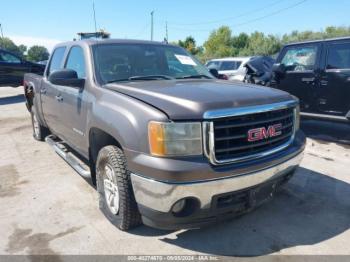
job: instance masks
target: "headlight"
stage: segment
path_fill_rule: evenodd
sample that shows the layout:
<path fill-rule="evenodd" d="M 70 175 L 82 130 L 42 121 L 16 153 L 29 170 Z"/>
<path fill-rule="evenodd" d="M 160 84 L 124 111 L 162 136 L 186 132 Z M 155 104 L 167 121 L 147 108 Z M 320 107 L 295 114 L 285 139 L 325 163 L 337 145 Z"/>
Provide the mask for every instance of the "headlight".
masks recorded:
<path fill-rule="evenodd" d="M 296 113 L 295 118 L 295 129 L 296 131 L 299 130 L 300 126 L 300 106 L 298 105 L 295 110 L 295 115 Z"/>
<path fill-rule="evenodd" d="M 179 156 L 198 155 L 202 155 L 202 138 L 201 123 L 169 123 L 157 122 L 151 121 L 148 127 L 149 139 L 150 151 L 152 155 L 159 156 Z"/>

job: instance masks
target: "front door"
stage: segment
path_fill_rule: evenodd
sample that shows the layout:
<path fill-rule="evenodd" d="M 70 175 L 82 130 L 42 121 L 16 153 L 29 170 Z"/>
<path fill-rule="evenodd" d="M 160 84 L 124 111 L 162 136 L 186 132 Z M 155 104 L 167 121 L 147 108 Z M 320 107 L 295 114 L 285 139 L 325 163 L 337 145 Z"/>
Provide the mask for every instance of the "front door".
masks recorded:
<path fill-rule="evenodd" d="M 318 107 L 321 113 L 339 116 L 345 116 L 350 110 L 350 40 L 341 40 L 343 41 L 329 42 L 325 46 L 326 49 L 320 81 L 320 85 L 318 89 Z"/>
<path fill-rule="evenodd" d="M 290 46 L 286 47 L 283 51 L 277 62 L 284 65 L 287 71 L 281 76 L 277 77 L 276 82 L 277 88 L 290 93 L 300 99 L 301 110 L 307 112 L 315 112 L 315 95 L 314 91 L 317 87 L 318 83 L 318 79 L 316 74 L 320 51 L 320 45 L 316 43 L 314 44 L 310 44 Z"/>
<path fill-rule="evenodd" d="M 18 86 L 22 84 L 24 74 L 28 71 L 29 71 L 29 68 L 24 64 L 20 58 L 12 54 L 2 50 L 0 50 L 0 86 Z"/>

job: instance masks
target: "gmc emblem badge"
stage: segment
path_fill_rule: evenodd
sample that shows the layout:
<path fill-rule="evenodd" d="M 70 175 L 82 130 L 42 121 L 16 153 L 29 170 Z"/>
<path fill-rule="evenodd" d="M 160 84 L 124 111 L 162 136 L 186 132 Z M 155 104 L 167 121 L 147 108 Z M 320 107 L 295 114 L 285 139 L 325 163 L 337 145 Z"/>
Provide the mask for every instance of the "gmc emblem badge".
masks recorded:
<path fill-rule="evenodd" d="M 282 133 L 281 128 L 282 130 L 282 124 L 280 123 L 278 124 L 272 125 L 267 128 L 264 127 L 252 129 L 248 131 L 248 140 L 249 142 L 253 142 L 262 140 L 278 136 L 280 136 Z"/>

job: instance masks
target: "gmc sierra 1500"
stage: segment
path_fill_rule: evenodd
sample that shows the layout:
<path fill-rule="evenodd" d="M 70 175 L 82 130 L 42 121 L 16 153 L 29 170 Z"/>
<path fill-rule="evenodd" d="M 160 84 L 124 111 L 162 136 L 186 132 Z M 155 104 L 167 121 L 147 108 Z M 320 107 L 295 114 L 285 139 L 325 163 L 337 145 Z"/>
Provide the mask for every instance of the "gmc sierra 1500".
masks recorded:
<path fill-rule="evenodd" d="M 25 74 L 25 92 L 28 107 L 32 117 L 34 139 L 45 140 L 82 176 L 90 177 L 97 186 L 100 209 L 109 220 L 123 231 L 141 223 L 162 229 L 191 228 L 229 218 L 250 210 L 271 197 L 279 186 L 290 178 L 300 162 L 305 144 L 305 137 L 299 129 L 299 110 L 298 101 L 288 93 L 270 88 L 218 80 L 212 77 L 208 70 L 182 48 L 176 46 L 155 42 L 124 40 L 85 40 L 59 44 L 53 51 L 43 76 L 32 74 Z"/>

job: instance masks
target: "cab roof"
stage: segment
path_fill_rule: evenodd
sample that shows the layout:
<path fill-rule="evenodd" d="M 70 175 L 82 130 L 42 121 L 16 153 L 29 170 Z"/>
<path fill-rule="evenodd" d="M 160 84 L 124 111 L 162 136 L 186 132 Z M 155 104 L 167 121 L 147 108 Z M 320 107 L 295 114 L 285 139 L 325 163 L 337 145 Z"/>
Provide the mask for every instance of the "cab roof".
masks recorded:
<path fill-rule="evenodd" d="M 81 45 L 86 45 L 91 46 L 95 45 L 112 44 L 139 44 L 158 45 L 165 45 L 172 46 L 172 45 L 167 43 L 154 41 L 141 40 L 123 39 L 82 39 L 84 40 L 79 40 L 73 41 L 63 42 L 56 45 L 55 48 L 61 46 Z"/>
<path fill-rule="evenodd" d="M 323 39 L 307 41 L 297 42 L 289 43 L 284 46 L 298 45 L 301 44 L 318 43 L 326 42 L 337 41 L 346 40 L 350 40 L 350 37 L 340 37 L 336 38 L 333 38 Z"/>

